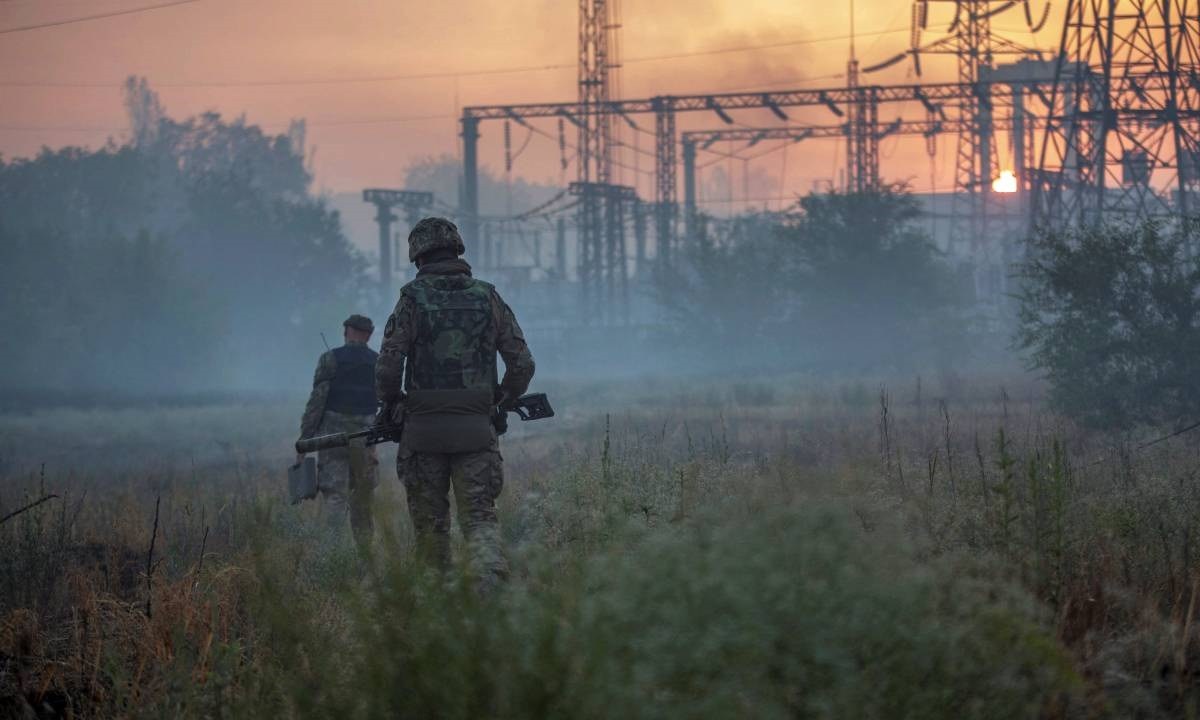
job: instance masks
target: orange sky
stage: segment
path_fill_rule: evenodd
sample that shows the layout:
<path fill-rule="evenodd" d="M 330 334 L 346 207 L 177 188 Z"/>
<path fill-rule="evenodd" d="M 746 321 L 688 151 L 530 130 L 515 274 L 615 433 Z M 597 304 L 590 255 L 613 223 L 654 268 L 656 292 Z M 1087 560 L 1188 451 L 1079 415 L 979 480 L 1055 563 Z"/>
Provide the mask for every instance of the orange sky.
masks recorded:
<path fill-rule="evenodd" d="M 406 162 L 418 155 L 456 151 L 456 112 L 461 105 L 572 100 L 575 94 L 576 3 L 566 0 L 467 0 L 463 2 L 372 0 L 200 0 L 190 4 L 64 26 L 0 34 L 0 152 L 6 157 L 30 155 L 43 145 L 83 144 L 97 147 L 126 126 L 117 86 L 127 74 L 146 75 L 174 117 L 212 109 L 281 130 L 290 117 L 307 117 L 319 189 L 339 192 L 401 184 Z M 621 8 L 622 92 L 625 97 L 739 89 L 835 86 L 841 81 L 825 77 L 843 72 L 848 51 L 849 1 L 841 0 L 624 0 Z M 811 142 L 764 155 L 750 163 L 751 182 L 740 186 L 743 161 L 717 161 L 700 179 L 710 184 L 717 166 L 732 174 L 737 192 L 792 193 L 836 177 L 840 162 L 833 142 Z M 858 0 L 859 55 L 867 65 L 906 48 L 911 0 Z M 0 29 L 154 4 L 163 0 L 0 0 Z M 249 86 L 172 86 L 177 85 L 452 72 L 547 64 L 566 65 L 564 69 L 459 78 Z M 917 188 L 930 185 L 930 161 L 919 138 L 883 143 L 883 172 L 890 179 L 910 179 Z M 559 179 L 557 143 L 535 135 L 513 171 L 532 179 Z M 836 40 L 761 50 L 659 60 L 637 58 L 832 37 Z M 638 184 L 649 195 L 650 156 L 625 150 L 622 182 Z M 484 125 L 483 162 L 502 169 L 502 127 Z M 937 158 L 939 187 L 949 183 L 953 139 L 945 138 Z M 1055 45 L 1055 20 L 1034 40 L 1027 31 L 1008 36 L 1047 49 Z M 906 63 L 870 77 L 876 82 L 900 82 L 912 75 Z M 831 123 L 837 120 L 824 110 L 792 113 L 795 121 Z M 715 115 L 682 119 L 681 129 L 720 126 Z M 768 114 L 740 113 L 735 119 L 742 124 L 779 124 Z M 927 62 L 926 79 L 952 79 L 949 65 Z M 645 151 L 653 147 L 650 136 L 626 132 L 625 140 Z M 994 23 L 1005 29 L 1023 25 L 1021 12 L 1015 10 Z M 545 120 L 540 127 L 554 135 L 557 124 Z M 930 28 L 944 28 L 948 19 L 935 17 Z M 514 127 L 514 144 L 524 141 L 524 131 Z M 46 86 L 41 84 L 99 84 L 95 87 Z M 770 183 L 785 175 L 783 192 Z"/>

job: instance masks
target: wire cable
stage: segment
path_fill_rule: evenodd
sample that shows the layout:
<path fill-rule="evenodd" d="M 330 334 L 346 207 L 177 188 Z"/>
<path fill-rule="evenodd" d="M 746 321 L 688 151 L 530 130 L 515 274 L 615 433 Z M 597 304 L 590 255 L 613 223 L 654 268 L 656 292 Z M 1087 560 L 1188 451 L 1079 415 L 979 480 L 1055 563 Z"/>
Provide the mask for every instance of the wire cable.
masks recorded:
<path fill-rule="evenodd" d="M 436 71 L 417 73 L 310 78 L 252 80 L 161 82 L 154 85 L 158 88 L 205 88 L 295 86 L 364 83 L 501 75 L 554 70 L 577 69 L 576 63 L 553 63 L 500 68 L 453 71 Z M 846 36 L 812 38 L 756 45 L 749 45 L 679 53 L 628 58 L 622 63 L 640 63 L 763 50 L 845 40 Z M 91 81 L 70 82 L 0 81 L 1 87 L 111 88 L 124 86 L 120 83 Z M 865 34 L 865 36 L 889 34 L 905 31 L 904 29 L 889 29 Z M 141 10 L 155 9 L 171 5 L 146 6 Z M 196 2 L 200 0 L 177 0 L 174 4 Z M 23 28 L 14 28 L 0 32 L 15 32 Z M 126 14 L 137 9 L 118 13 Z"/>
<path fill-rule="evenodd" d="M 633 63 L 668 60 L 701 56 L 706 56 L 741 52 L 755 50 L 773 49 L 848 40 L 853 36 L 847 35 L 833 36 L 786 41 L 757 45 L 732 47 L 690 52 L 635 57 L 623 59 L 623 63 Z M 858 37 L 868 37 L 907 32 L 908 28 L 903 28 L 883 30 L 859 34 Z"/>
<path fill-rule="evenodd" d="M 30 25 L 7 28 L 0 28 L 0 35 L 61 26 L 95 20 L 134 14 L 197 2 L 200 0 L 174 0 L 174 1 L 108 12 Z"/>
<path fill-rule="evenodd" d="M 649 176 L 654 176 L 653 171 L 643 170 L 620 162 L 615 159 L 611 161 L 613 165 L 619 167 Z M 528 126 L 536 133 L 559 144 L 559 137 L 541 129 L 532 124 Z M 564 146 L 574 151 L 578 155 L 579 149 L 575 144 L 565 141 Z M 644 152 L 651 154 L 648 150 Z"/>
<path fill-rule="evenodd" d="M 387 124 L 452 119 L 455 115 L 445 114 L 432 114 L 428 115 L 401 116 L 370 118 L 352 118 L 336 120 L 306 120 L 308 127 L 328 127 L 357 126 L 377 124 Z M 0 125 L 0 132 L 108 132 L 119 133 L 128 131 L 129 127 L 79 126 L 10 126 Z M 290 121 L 285 122 L 248 123 L 261 129 L 284 128 L 290 126 Z"/>

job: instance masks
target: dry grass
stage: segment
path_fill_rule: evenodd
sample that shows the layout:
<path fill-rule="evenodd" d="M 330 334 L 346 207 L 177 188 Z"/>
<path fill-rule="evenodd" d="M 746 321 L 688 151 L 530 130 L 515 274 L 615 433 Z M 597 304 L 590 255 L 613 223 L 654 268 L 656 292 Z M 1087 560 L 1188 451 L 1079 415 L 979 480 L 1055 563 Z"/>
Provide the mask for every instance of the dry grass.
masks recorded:
<path fill-rule="evenodd" d="M 395 475 L 385 471 L 377 508 L 376 591 L 362 592 L 349 539 L 328 537 L 315 504 L 293 509 L 282 501 L 283 469 L 298 405 L 48 414 L 0 418 L 0 516 L 46 492 L 62 496 L 0 524 L 0 715 L 150 716 L 319 716 L 353 706 L 369 717 L 440 708 L 444 716 L 667 715 L 718 716 L 732 711 L 827 716 L 934 717 L 941 706 L 961 717 L 1185 717 L 1197 714 L 1199 563 L 1195 544 L 1200 516 L 1196 438 L 1183 437 L 1136 455 L 1125 450 L 1134 439 L 1088 435 L 1043 410 L 1038 388 L 994 379 L 842 383 L 784 377 L 750 382 L 550 388 L 562 413 L 551 423 L 517 428 L 504 444 L 509 477 L 500 510 L 517 573 L 499 611 L 423 583 L 405 561 L 410 535 Z M 739 667 L 763 668 L 797 657 L 805 674 L 840 667 L 837 681 L 811 687 L 787 670 L 774 679 L 751 672 L 708 679 L 670 639 L 679 636 Z M 734 580 L 766 583 L 726 624 L 697 615 Z M 681 625 L 653 649 L 615 641 L 596 625 L 595 612 L 647 640 L 679 614 Z M 894 638 L 875 658 L 886 677 L 826 655 L 877 638 Z M 802 591 L 796 598 L 874 598 L 860 622 L 821 602 L 761 603 Z M 808 617 L 829 629 L 817 648 L 788 638 Z M 466 624 L 448 628 L 428 609 L 433 596 L 457 609 Z M 623 704 L 624 667 L 642 668 L 636 697 Z M 835 568 L 861 568 L 851 579 L 823 569 L 814 552 L 826 546 Z M 1022 705 L 1008 714 L 962 700 L 973 695 Z M 431 648 L 460 662 L 454 675 L 428 664 Z M 147 557 L 157 498 L 162 506 L 149 583 Z M 776 559 L 744 579 L 737 569 L 759 557 Z M 730 555 L 691 548 L 712 539 L 731 546 Z M 487 616 L 507 628 L 469 639 Z M 871 623 L 881 615 L 906 631 L 894 637 Z M 483 664 L 509 655 L 521 674 Z M 919 674 L 919 657 L 948 657 Z M 328 657 L 376 660 L 331 667 Z M 944 701 L 917 692 L 942 683 Z M 1002 619 L 1003 632 L 978 624 L 989 616 Z M 415 685 L 395 664 L 430 680 Z M 590 684 L 577 676 L 581 666 L 594 669 Z"/>

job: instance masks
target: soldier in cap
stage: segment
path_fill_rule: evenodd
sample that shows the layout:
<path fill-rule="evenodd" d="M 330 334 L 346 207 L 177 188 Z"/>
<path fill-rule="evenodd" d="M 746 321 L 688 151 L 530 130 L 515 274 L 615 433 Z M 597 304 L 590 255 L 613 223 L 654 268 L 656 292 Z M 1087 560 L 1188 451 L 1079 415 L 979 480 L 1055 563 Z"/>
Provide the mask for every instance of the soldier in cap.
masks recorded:
<path fill-rule="evenodd" d="M 333 433 L 358 431 L 372 424 L 377 407 L 374 382 L 377 353 L 367 346 L 374 329 L 373 321 L 356 313 L 344 321 L 344 345 L 325 352 L 319 359 L 310 396 L 301 422 L 300 439 Z M 350 448 L 324 450 L 318 456 L 318 489 L 327 501 L 330 523 L 343 528 L 347 513 L 356 543 L 362 548 L 368 547 L 372 536 L 371 500 L 377 480 L 377 460 L 373 448 L 353 444 Z"/>
<path fill-rule="evenodd" d="M 405 419 L 396 466 L 404 486 L 420 557 L 439 568 L 446 568 L 450 560 L 450 521 L 448 492 L 454 492 L 459 524 L 467 542 L 469 568 L 481 591 L 486 592 L 507 576 L 507 564 L 501 543 L 495 503 L 503 484 L 502 463 L 493 418 L 501 418 L 512 402 L 526 391 L 534 373 L 534 362 L 513 312 L 491 284 L 473 277 L 471 267 L 460 257 L 466 249 L 456 226 L 446 219 L 433 217 L 420 220 L 409 235 L 409 259 L 418 267 L 417 277 L 401 289 L 400 297 L 386 325 L 376 369 L 376 391 L 385 414 Z M 503 380 L 498 380 L 497 354 L 505 361 Z"/>

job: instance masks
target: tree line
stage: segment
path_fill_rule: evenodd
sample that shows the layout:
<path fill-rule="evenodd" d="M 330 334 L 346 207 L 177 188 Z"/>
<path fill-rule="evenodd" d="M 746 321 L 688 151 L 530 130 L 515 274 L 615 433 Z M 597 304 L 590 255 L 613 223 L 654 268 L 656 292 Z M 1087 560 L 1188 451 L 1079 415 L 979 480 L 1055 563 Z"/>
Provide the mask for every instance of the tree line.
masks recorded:
<path fill-rule="evenodd" d="M 725 360 L 728 367 L 761 368 L 765 361 L 791 370 L 867 372 L 925 371 L 954 368 L 996 356 L 1023 361 L 1026 369 L 1047 380 L 1052 406 L 1088 427 L 1123 430 L 1146 425 L 1182 426 L 1200 419 L 1200 220 L 1182 216 L 1170 221 L 1112 221 L 1062 230 L 1037 230 L 1020 240 L 1019 260 L 1007 269 L 1013 291 L 985 314 L 975 301 L 970 267 L 943 254 L 919 227 L 920 206 L 902 185 L 871 192 L 816 194 L 801 198 L 789 212 L 743 216 L 718 224 L 699 217 L 700 229 L 675 269 L 658 271 L 658 297 L 676 323 L 670 342 Z"/>
<path fill-rule="evenodd" d="M 294 125 L 287 134 L 271 135 L 244 121 L 207 113 L 183 120 L 168 118 L 143 80 L 129 80 L 124 94 L 132 125 L 130 141 L 91 148 L 44 149 L 33 158 L 0 161 L 0 307 L 0 332 L 10 343 L 0 384 L 4 393 L 120 395 L 125 392 L 157 394 L 277 386 L 281 369 L 311 362 L 316 327 L 335 325 L 358 300 L 366 262 L 343 236 L 338 215 L 310 192 L 311 174 L 305 166 L 302 125 Z"/>

